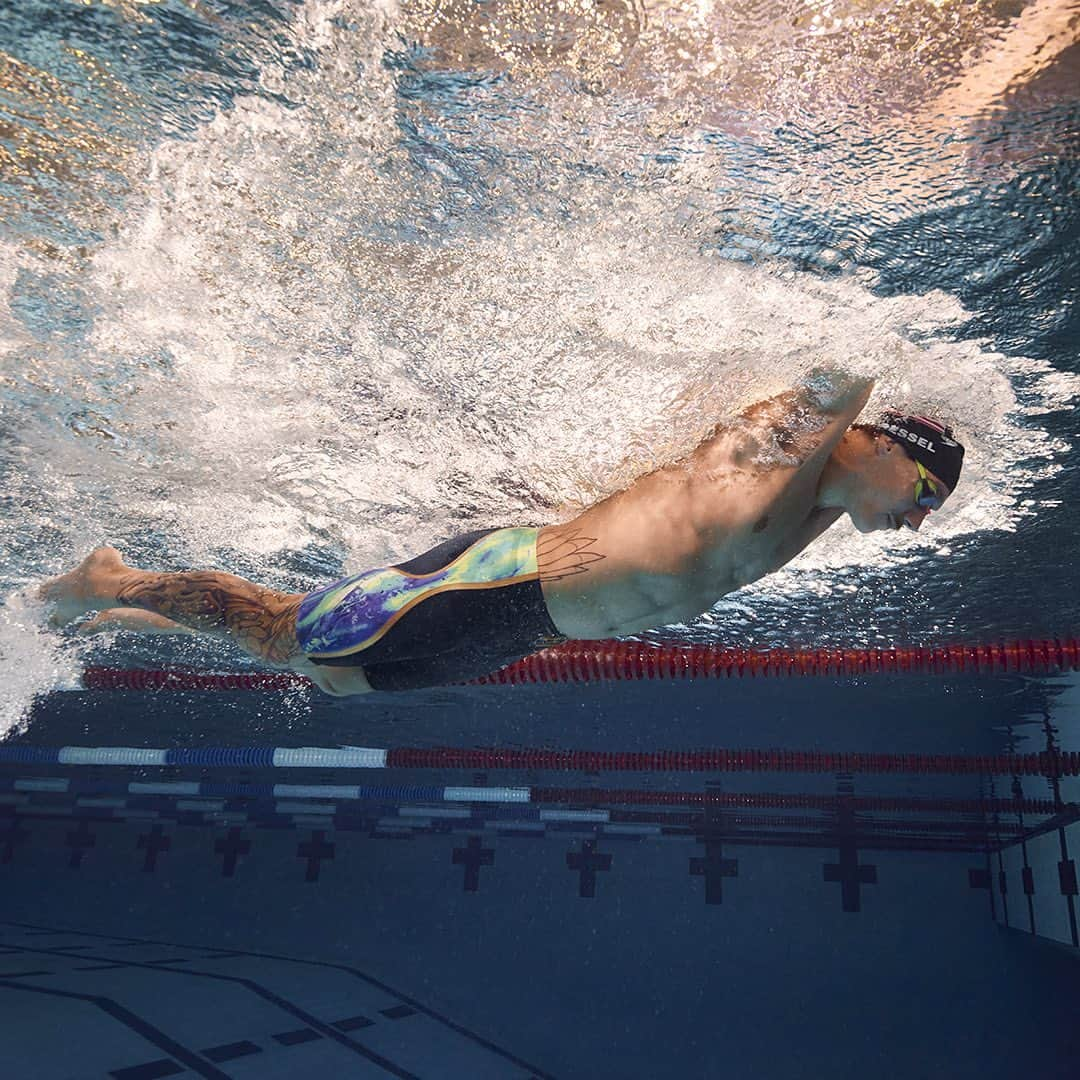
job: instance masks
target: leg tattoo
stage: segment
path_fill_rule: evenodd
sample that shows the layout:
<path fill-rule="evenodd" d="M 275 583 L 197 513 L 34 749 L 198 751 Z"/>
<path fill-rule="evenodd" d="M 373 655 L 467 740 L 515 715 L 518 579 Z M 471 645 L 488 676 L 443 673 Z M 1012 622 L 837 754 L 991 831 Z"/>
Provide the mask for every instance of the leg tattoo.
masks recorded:
<path fill-rule="evenodd" d="M 254 584 L 236 576 L 218 572 L 156 573 L 126 569 L 116 590 L 118 604 L 148 610 L 193 630 L 229 635 L 249 653 L 274 663 L 285 664 L 299 653 L 295 630 L 295 617 L 302 596 L 277 592 Z"/>

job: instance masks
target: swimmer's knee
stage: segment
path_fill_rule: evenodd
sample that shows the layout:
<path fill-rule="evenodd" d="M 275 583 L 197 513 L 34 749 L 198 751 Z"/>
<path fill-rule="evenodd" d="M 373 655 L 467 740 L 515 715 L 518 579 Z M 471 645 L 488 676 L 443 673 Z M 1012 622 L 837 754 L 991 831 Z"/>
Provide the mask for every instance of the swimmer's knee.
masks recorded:
<path fill-rule="evenodd" d="M 343 698 L 353 696 L 350 692 L 337 688 L 330 684 L 323 684 L 318 688 L 329 696 L 337 698 Z"/>
<path fill-rule="evenodd" d="M 316 687 L 328 695 L 339 698 L 358 696 L 373 691 L 362 669 L 358 667 L 340 668 L 317 665 L 305 658 L 295 661 L 291 666 L 309 678 Z"/>
<path fill-rule="evenodd" d="M 372 688 L 361 674 L 360 679 L 341 682 L 326 681 L 320 688 L 329 695 L 338 698 L 354 697 L 372 692 Z"/>
<path fill-rule="evenodd" d="M 336 668 L 330 680 L 334 688 L 331 692 L 334 696 L 345 697 L 358 696 L 372 692 L 372 688 L 362 668 Z"/>

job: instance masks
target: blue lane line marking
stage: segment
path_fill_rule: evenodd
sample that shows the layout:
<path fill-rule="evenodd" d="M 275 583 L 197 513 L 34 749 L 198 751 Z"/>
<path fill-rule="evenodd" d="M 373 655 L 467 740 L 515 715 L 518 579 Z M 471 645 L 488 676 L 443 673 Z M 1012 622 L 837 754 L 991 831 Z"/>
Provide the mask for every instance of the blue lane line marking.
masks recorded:
<path fill-rule="evenodd" d="M 170 1059 L 160 1059 L 139 1065 L 110 1071 L 108 1075 L 115 1080 L 155 1080 L 181 1074 L 187 1070 Z"/>
<path fill-rule="evenodd" d="M 297 1045 L 321 1039 L 322 1037 L 319 1033 L 309 1028 L 296 1030 L 277 1034 L 271 1036 L 275 1041 L 282 1045 L 287 1046 Z"/>
<path fill-rule="evenodd" d="M 241 1057 L 262 1053 L 262 1049 L 258 1045 L 246 1040 L 240 1042 L 207 1048 L 200 1051 L 202 1055 L 212 1062 L 221 1063 Z"/>
<path fill-rule="evenodd" d="M 190 765 L 209 767 L 385 768 L 387 753 L 385 749 L 350 747 L 345 748 L 217 747 L 179 747 L 173 748 L 64 746 L 51 748 L 12 744 L 0 745 L 0 763 L 28 764 L 33 763 L 80 765 Z"/>
<path fill-rule="evenodd" d="M 165 751 L 165 763 L 169 765 L 196 765 L 226 767 L 273 767 L 274 748 L 176 748 Z"/>
<path fill-rule="evenodd" d="M 184 1065 L 193 1072 L 210 1080 L 229 1080 L 228 1075 L 200 1058 L 151 1024 L 113 1000 L 100 995 L 85 994 L 0 980 L 0 986 L 20 991 L 87 1002 L 97 1007 Z"/>
<path fill-rule="evenodd" d="M 56 748 L 45 748 L 21 746 L 0 746 L 0 761 L 15 763 L 58 763 L 60 750 Z"/>

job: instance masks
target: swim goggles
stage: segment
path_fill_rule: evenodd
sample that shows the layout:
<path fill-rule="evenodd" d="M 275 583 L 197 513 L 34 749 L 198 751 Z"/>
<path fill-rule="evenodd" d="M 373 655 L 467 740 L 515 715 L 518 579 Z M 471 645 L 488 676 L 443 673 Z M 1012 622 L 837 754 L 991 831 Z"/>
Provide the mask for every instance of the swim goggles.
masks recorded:
<path fill-rule="evenodd" d="M 916 460 L 915 462 L 919 475 L 915 482 L 915 500 L 917 506 L 930 510 L 937 510 L 941 508 L 943 501 L 939 493 L 938 488 L 926 470 L 922 463 Z"/>

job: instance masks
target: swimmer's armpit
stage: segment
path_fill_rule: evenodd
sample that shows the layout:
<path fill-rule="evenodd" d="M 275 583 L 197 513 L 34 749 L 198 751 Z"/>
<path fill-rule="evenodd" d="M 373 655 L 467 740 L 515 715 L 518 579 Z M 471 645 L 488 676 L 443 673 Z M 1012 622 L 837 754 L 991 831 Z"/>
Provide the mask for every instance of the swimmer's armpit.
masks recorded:
<path fill-rule="evenodd" d="M 875 381 L 834 369 L 817 368 L 810 372 L 798 386 L 750 406 L 741 413 L 736 428 L 741 443 L 732 451 L 733 461 L 742 467 L 765 468 L 778 465 L 791 466 L 804 461 L 818 449 L 824 431 L 839 418 L 848 417 L 849 424 L 866 404 Z"/>
<path fill-rule="evenodd" d="M 575 529 L 541 534 L 537 544 L 537 564 L 541 581 L 553 581 L 585 572 L 590 564 L 603 559 L 604 555 L 591 549 L 597 538 L 584 537 L 579 527 Z"/>
<path fill-rule="evenodd" d="M 874 379 L 855 375 L 838 368 L 817 367 L 808 372 L 798 387 L 809 405 L 826 415 L 835 416 L 847 411 L 861 396 L 868 397 L 874 385 Z"/>
<path fill-rule="evenodd" d="M 788 390 L 768 399 L 756 402 L 743 410 L 734 426 L 736 440 L 731 449 L 732 461 L 740 468 L 755 468 L 777 463 L 773 459 L 777 450 L 782 454 L 789 455 L 796 449 L 799 429 L 804 423 L 808 411 L 804 394 L 796 390 Z M 780 462 L 791 465 L 792 461 Z"/>

